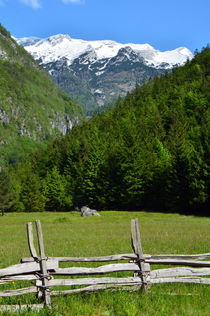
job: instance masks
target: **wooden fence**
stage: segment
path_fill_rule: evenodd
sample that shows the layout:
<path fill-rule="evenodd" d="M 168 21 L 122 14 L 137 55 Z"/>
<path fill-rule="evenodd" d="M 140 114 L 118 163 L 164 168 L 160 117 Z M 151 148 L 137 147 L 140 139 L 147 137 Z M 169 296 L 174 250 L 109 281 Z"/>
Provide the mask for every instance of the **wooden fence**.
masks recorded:
<path fill-rule="evenodd" d="M 36 226 L 39 248 L 39 256 L 37 253 L 34 244 L 32 223 L 27 223 L 27 229 L 28 243 L 31 257 L 21 259 L 21 263 L 0 270 L 0 285 L 6 285 L 18 281 L 34 281 L 34 285 L 26 288 L 11 290 L 5 290 L 0 292 L 0 297 L 4 297 L 35 293 L 41 300 L 43 304 L 27 305 L 21 306 L 22 309 L 29 307 L 39 309 L 45 306 L 51 307 L 51 297 L 58 295 L 66 295 L 75 293 L 90 292 L 106 289 L 130 289 L 134 290 L 139 289 L 145 290 L 152 284 L 172 282 L 180 282 L 206 284 L 210 285 L 210 278 L 205 277 L 210 275 L 210 261 L 206 260 L 210 258 L 210 253 L 195 255 L 151 255 L 143 254 L 140 238 L 138 220 L 136 219 L 131 221 L 131 242 L 134 253 L 97 257 L 47 257 L 45 253 L 42 230 L 40 221 L 36 221 Z M 59 262 L 116 262 L 118 261 L 126 261 L 126 263 L 111 263 L 95 267 L 79 267 L 59 268 Z M 128 271 L 132 272 L 132 276 L 128 277 L 95 277 L 98 275 L 108 274 L 122 271 Z M 151 270 L 151 264 L 159 265 L 175 265 L 172 268 Z M 15 310 L 21 307 L 18 305 L 2 305 L 0 310 Z M 58 286 L 67 286 L 71 289 L 63 290 L 54 290 Z M 60 276 L 73 276 L 73 278 L 60 278 Z M 83 276 L 77 278 L 74 276 Z"/>

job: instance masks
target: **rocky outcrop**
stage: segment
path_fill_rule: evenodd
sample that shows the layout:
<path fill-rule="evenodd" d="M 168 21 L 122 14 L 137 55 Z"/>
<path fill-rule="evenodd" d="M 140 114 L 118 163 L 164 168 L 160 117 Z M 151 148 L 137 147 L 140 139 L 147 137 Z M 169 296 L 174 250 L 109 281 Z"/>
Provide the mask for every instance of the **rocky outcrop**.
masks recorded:
<path fill-rule="evenodd" d="M 90 207 L 84 206 L 81 208 L 81 215 L 82 217 L 93 216 L 100 216 L 100 215 L 96 210 L 92 209 L 88 208 Z"/>

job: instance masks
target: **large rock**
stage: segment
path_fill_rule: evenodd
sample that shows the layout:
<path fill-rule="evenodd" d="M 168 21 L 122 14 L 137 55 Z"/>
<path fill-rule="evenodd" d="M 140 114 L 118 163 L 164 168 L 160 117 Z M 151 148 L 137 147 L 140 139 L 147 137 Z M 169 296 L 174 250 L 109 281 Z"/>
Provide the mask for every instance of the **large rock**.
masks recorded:
<path fill-rule="evenodd" d="M 88 208 L 90 207 L 84 206 L 81 208 L 81 216 L 85 217 L 90 216 L 100 216 L 100 214 L 95 210 Z"/>

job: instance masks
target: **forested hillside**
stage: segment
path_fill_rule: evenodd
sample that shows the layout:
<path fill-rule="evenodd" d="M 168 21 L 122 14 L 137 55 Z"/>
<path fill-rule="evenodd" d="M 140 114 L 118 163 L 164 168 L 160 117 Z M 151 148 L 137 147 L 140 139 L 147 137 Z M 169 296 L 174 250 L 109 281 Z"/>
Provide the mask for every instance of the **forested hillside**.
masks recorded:
<path fill-rule="evenodd" d="M 11 210 L 23 210 L 27 211 L 46 210 L 54 211 L 69 210 L 76 206 L 87 205 L 101 209 L 154 210 L 202 213 L 210 214 L 210 85 L 210 50 L 208 46 L 190 62 L 166 75 L 152 80 L 147 84 L 128 95 L 124 101 L 119 99 L 116 107 L 112 110 L 97 116 L 81 125 L 76 127 L 68 135 L 56 141 L 45 150 L 41 150 L 11 171 L 7 181 L 11 188 Z"/>
<path fill-rule="evenodd" d="M 64 134 L 76 123 L 81 116 L 81 111 L 71 99 L 70 97 L 65 94 L 55 86 L 47 72 L 42 69 L 29 53 L 27 53 L 23 47 L 17 44 L 6 29 L 0 25 L 0 166 L 17 161 L 26 153 L 38 147 L 43 146 L 44 142 L 52 140 L 57 136 Z"/>

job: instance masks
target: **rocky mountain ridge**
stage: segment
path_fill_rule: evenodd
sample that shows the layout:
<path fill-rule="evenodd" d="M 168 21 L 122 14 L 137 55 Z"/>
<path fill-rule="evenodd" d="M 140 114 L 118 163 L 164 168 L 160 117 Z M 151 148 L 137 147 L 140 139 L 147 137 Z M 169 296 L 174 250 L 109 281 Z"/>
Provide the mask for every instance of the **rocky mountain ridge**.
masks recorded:
<path fill-rule="evenodd" d="M 136 44 L 130 43 L 124 44 L 109 40 L 89 41 L 71 38 L 69 35 L 61 34 L 51 36 L 45 39 L 30 37 L 28 37 L 17 39 L 18 43 L 26 47 L 27 51 L 31 53 L 35 59 L 40 59 L 44 64 L 62 59 L 64 56 L 68 61 L 68 65 L 72 64 L 75 59 L 88 52 L 94 54 L 94 61 L 113 57 L 117 55 L 120 49 L 129 47 L 134 52 L 143 58 L 146 65 L 155 67 L 156 68 L 171 68 L 175 65 L 181 65 L 185 62 L 187 58 L 192 59 L 192 53 L 186 47 L 182 47 L 169 51 L 162 52 L 154 48 L 148 44 Z"/>
<path fill-rule="evenodd" d="M 53 79 L 61 89 L 73 96 L 73 98 L 85 108 L 86 112 L 91 111 L 114 100 L 119 96 L 124 96 L 138 85 L 140 85 L 151 77 L 170 71 L 176 65 L 183 65 L 188 59 L 192 59 L 193 55 L 187 48 L 181 47 L 171 51 L 161 52 L 155 49 L 150 44 L 123 44 L 112 41 L 86 41 L 77 39 L 73 39 L 68 35 L 59 34 L 45 39 L 35 38 L 26 38 L 16 39 L 19 44 L 23 45 L 28 52 L 49 72 Z"/>

